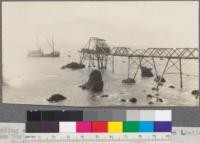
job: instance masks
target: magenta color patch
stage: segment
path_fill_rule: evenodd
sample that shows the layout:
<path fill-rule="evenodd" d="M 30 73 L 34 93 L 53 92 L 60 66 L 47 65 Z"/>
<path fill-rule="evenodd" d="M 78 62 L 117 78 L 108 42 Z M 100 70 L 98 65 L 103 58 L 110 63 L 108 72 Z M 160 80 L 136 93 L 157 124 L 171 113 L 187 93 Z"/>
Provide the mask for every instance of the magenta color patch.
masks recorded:
<path fill-rule="evenodd" d="M 88 122 L 85 121 L 81 122 L 76 122 L 76 132 L 80 133 L 87 132 L 91 132 L 92 128 L 91 127 L 91 122 Z"/>

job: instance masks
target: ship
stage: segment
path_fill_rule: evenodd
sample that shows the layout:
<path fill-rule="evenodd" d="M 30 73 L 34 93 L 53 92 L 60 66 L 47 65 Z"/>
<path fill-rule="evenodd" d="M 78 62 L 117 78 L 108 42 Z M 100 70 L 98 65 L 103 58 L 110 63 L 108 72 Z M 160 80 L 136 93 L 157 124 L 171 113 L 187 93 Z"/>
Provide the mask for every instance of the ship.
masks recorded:
<path fill-rule="evenodd" d="M 38 50 L 32 50 L 28 52 L 28 57 L 60 57 L 60 52 L 59 51 L 55 51 L 54 45 L 54 41 L 52 37 L 51 43 L 47 38 L 47 42 L 49 46 L 50 48 L 51 46 L 52 52 L 48 53 L 44 53 L 41 46 L 40 47 L 39 43 L 37 39 L 37 46 Z"/>

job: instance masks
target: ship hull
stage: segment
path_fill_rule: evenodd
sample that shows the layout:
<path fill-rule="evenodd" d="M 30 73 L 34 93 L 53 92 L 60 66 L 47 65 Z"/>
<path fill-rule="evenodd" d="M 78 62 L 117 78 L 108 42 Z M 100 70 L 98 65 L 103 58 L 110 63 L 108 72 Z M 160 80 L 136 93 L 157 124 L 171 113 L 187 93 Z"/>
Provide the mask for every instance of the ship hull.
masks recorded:
<path fill-rule="evenodd" d="M 45 58 L 52 57 L 56 57 L 54 58 L 59 57 L 60 57 L 60 54 L 56 53 L 57 54 L 43 54 L 39 55 L 33 54 L 29 54 L 28 57 L 47 57 Z"/>

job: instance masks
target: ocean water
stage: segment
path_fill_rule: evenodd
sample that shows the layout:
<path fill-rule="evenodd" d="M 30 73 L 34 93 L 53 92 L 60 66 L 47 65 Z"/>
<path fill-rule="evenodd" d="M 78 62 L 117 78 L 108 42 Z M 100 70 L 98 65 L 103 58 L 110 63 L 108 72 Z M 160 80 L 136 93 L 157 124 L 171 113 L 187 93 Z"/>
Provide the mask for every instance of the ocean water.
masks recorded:
<path fill-rule="evenodd" d="M 152 91 L 152 87 L 156 85 L 154 81 L 154 77 L 150 78 L 143 78 L 142 79 L 140 69 L 136 77 L 136 83 L 131 85 L 123 84 L 122 80 L 127 78 L 127 58 L 121 57 L 115 57 L 115 71 L 112 73 L 112 65 L 110 61 L 108 64 L 108 69 L 102 72 L 104 84 L 103 92 L 99 93 L 93 93 L 87 90 L 83 90 L 77 86 L 84 84 L 88 79 L 90 72 L 95 68 L 87 68 L 79 70 L 63 69 L 62 71 L 61 66 L 62 66 L 73 61 L 79 62 L 79 56 L 77 50 L 65 50 L 61 51 L 61 57 L 57 58 L 29 58 L 25 54 L 11 58 L 10 59 L 7 55 L 3 57 L 3 102 L 6 103 L 27 104 L 44 105 L 70 106 L 199 106 L 199 97 L 197 100 L 191 93 L 192 90 L 198 89 L 198 60 L 183 60 L 183 89 L 180 88 L 180 78 L 179 71 L 173 67 L 164 76 L 167 82 L 162 86 L 160 86 L 160 91 Z M 51 103 L 45 100 L 55 93 L 59 93 L 67 97 L 67 100 L 56 103 Z M 166 63 L 166 60 L 156 59 L 157 70 L 161 74 Z M 146 98 L 147 94 L 150 94 L 156 97 L 157 92 L 163 100 L 163 102 L 156 102 L 156 98 Z M 137 66 L 131 63 L 130 77 L 133 77 L 135 71 Z M 119 100 L 124 99 L 128 100 L 131 98 L 137 98 L 137 103 L 126 102 L 122 102 Z M 175 86 L 175 90 L 168 87 L 171 85 Z M 110 96 L 106 97 L 99 97 L 106 94 Z M 149 102 L 153 102 L 155 104 L 149 105 Z M 71 54 L 71 58 L 67 56 Z M 147 63 L 146 66 L 151 67 Z M 154 74 L 155 75 L 154 69 L 152 70 Z"/>

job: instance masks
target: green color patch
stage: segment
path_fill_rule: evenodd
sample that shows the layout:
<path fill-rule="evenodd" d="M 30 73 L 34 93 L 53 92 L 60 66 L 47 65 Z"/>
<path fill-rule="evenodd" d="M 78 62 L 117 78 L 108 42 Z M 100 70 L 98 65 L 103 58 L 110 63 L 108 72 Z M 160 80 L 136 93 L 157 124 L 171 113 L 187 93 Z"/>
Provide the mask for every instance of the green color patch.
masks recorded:
<path fill-rule="evenodd" d="M 137 121 L 127 121 L 123 122 L 123 132 L 139 132 L 139 122 Z"/>

